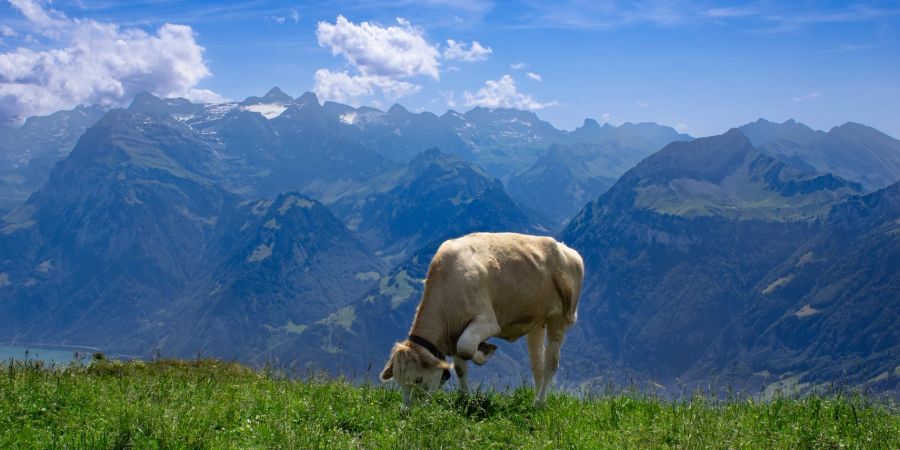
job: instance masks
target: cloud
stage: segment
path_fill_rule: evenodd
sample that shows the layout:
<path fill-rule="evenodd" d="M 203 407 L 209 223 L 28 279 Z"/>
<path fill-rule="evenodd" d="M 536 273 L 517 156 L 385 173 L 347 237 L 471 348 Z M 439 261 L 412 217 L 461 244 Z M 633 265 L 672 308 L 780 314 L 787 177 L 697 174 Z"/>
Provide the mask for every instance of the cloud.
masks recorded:
<path fill-rule="evenodd" d="M 834 47 L 813 52 L 813 54 L 826 54 L 841 53 L 852 52 L 869 49 L 875 46 L 875 44 L 851 44 L 845 43 Z"/>
<path fill-rule="evenodd" d="M 422 87 L 408 80 L 417 77 L 427 77 L 437 80 L 440 76 L 440 53 L 436 46 L 426 39 L 423 31 L 413 26 L 405 19 L 397 18 L 397 25 L 384 27 L 366 22 L 356 24 L 339 15 L 334 23 L 319 22 L 316 31 L 318 42 L 321 47 L 329 48 L 334 56 L 342 56 L 357 72 L 352 74 L 347 71 L 334 72 L 327 69 L 319 69 L 315 74 L 314 92 L 323 99 L 357 104 L 359 97 L 380 93 L 389 98 L 394 99 L 419 92 Z"/>
<path fill-rule="evenodd" d="M 333 72 L 326 69 L 318 69 L 315 74 L 315 91 L 318 96 L 329 100 L 357 105 L 360 97 L 373 95 L 377 92 L 383 93 L 386 97 L 395 99 L 416 93 L 420 90 L 422 86 L 388 77 L 369 75 L 351 75 L 347 71 Z"/>
<path fill-rule="evenodd" d="M 449 108 L 453 108 L 457 106 L 457 103 L 455 93 L 452 91 L 440 91 L 439 93 L 444 99 L 446 104 Z"/>
<path fill-rule="evenodd" d="M 710 7 L 709 2 L 687 2 L 676 0 L 623 1 L 611 0 L 601 1 L 563 0 L 556 2 L 529 1 L 525 3 L 518 14 L 512 18 L 513 28 L 546 28 L 611 30 L 637 26 L 669 27 L 730 21 L 754 21 L 764 25 L 763 31 L 778 33 L 794 31 L 811 26 L 828 23 L 873 21 L 900 14 L 900 8 L 862 2 L 847 2 L 839 7 L 828 9 L 817 2 L 746 2 L 742 5 Z"/>
<path fill-rule="evenodd" d="M 686 131 L 689 127 L 684 123 L 677 123 L 674 127 L 678 132 L 682 132 Z"/>
<path fill-rule="evenodd" d="M 817 99 L 821 97 L 821 92 L 812 91 L 803 95 L 795 96 L 791 97 L 791 101 L 795 103 L 799 103 L 813 100 Z"/>
<path fill-rule="evenodd" d="M 526 75 L 529 79 L 536 81 L 541 82 L 543 81 L 541 76 L 539 74 L 532 72 L 527 72 Z"/>
<path fill-rule="evenodd" d="M 7 37 L 15 37 L 17 34 L 14 29 L 13 29 L 7 25 L 3 24 L 5 25 L 0 25 L 0 36 Z"/>
<path fill-rule="evenodd" d="M 471 107 L 477 106 L 489 108 L 510 108 L 530 110 L 535 110 L 544 108 L 550 106 L 554 106 L 558 103 L 554 101 L 544 103 L 538 102 L 530 95 L 518 91 L 515 81 L 510 75 L 504 75 L 498 80 L 489 80 L 485 82 L 485 85 L 474 94 L 466 91 L 463 94 L 466 106 Z"/>
<path fill-rule="evenodd" d="M 193 88 L 178 96 L 195 103 L 222 103 L 227 102 L 230 100 L 213 91 L 205 89 L 199 89 Z"/>
<path fill-rule="evenodd" d="M 35 50 L 22 47 L 0 54 L 0 120 L 19 121 L 31 115 L 44 114 L 82 104 L 125 105 L 137 92 L 146 91 L 163 96 L 192 96 L 196 98 L 214 98 L 217 94 L 195 88 L 198 82 L 211 74 L 203 58 L 204 48 L 197 44 L 193 30 L 186 25 L 164 24 L 152 34 L 137 28 L 123 28 L 114 24 L 82 19 L 71 19 L 59 12 L 47 9 L 35 0 L 11 0 L 11 4 L 27 19 L 34 32 L 47 38 L 41 47 L 49 45 L 54 48 Z"/>
<path fill-rule="evenodd" d="M 638 100 L 640 101 L 635 101 L 635 105 L 638 107 L 643 108 L 649 107 L 651 105 L 647 102 L 643 101 Z"/>
<path fill-rule="evenodd" d="M 300 17 L 299 11 L 295 9 L 291 9 L 289 13 L 289 16 L 294 23 L 299 23 Z"/>
<path fill-rule="evenodd" d="M 612 113 L 608 112 L 604 112 L 601 117 L 604 122 L 608 122 L 612 117 Z"/>
<path fill-rule="evenodd" d="M 316 33 L 319 46 L 330 48 L 333 55 L 341 55 L 364 76 L 409 77 L 421 75 L 439 79 L 440 55 L 436 47 L 426 40 L 422 31 L 414 27 L 406 19 L 398 18 L 396 26 L 383 27 L 363 21 L 358 25 L 351 22 L 342 16 L 338 16 L 335 23 L 319 22 Z"/>
<path fill-rule="evenodd" d="M 528 65 L 527 64 L 523 62 L 520 62 L 509 65 L 511 66 L 509 67 L 514 70 L 520 70 L 526 67 Z"/>
<path fill-rule="evenodd" d="M 276 23 L 280 25 L 284 24 L 286 22 L 287 18 L 283 16 L 274 16 L 270 18 Z"/>
<path fill-rule="evenodd" d="M 484 47 L 477 41 L 472 41 L 467 51 L 466 47 L 466 43 L 461 41 L 456 41 L 452 39 L 447 39 L 447 47 L 443 53 L 443 57 L 448 60 L 459 60 L 467 62 L 474 62 L 487 60 L 492 51 L 491 47 Z"/>
<path fill-rule="evenodd" d="M 753 16 L 760 14 L 762 11 L 760 8 L 752 6 L 733 6 L 729 7 L 723 7 L 711 8 L 703 11 L 702 15 L 710 18 L 719 19 L 726 19 L 739 18 Z"/>

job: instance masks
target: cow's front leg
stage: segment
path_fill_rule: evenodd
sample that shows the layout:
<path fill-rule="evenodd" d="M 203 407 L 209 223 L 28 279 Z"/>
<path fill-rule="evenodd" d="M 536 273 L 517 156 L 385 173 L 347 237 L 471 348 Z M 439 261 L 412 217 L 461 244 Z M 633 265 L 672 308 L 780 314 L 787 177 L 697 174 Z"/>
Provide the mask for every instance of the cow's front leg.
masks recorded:
<path fill-rule="evenodd" d="M 459 382 L 459 392 L 464 395 L 469 394 L 468 378 L 468 368 L 467 361 L 457 356 L 453 356 L 454 364 L 454 369 L 457 375 Z"/>
<path fill-rule="evenodd" d="M 456 355 L 463 359 L 470 360 L 479 365 L 484 364 L 497 347 L 489 344 L 482 344 L 485 340 L 496 335 L 500 332 L 500 328 L 496 321 L 479 316 L 476 316 L 465 329 L 457 342 Z"/>

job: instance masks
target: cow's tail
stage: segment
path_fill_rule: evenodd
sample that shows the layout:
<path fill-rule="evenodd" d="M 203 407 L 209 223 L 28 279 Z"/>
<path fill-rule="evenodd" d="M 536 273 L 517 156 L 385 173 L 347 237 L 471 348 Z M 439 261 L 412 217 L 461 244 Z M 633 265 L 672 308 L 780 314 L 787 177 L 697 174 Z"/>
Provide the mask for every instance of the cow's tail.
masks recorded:
<path fill-rule="evenodd" d="M 564 317 L 567 323 L 574 324 L 577 319 L 577 310 L 583 279 L 583 263 L 580 254 L 561 243 L 559 244 L 563 259 L 562 270 L 557 271 L 554 275 L 553 279 L 555 287 L 561 300 Z"/>

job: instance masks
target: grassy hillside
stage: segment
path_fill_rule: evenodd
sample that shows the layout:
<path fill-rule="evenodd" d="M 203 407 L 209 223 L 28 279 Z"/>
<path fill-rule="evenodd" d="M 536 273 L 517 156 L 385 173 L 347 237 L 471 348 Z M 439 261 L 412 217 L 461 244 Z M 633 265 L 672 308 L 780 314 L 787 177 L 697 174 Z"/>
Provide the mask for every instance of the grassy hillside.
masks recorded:
<path fill-rule="evenodd" d="M 900 413 L 895 405 L 846 395 L 786 397 L 764 402 L 745 398 L 718 402 L 699 395 L 689 400 L 671 402 L 640 394 L 606 394 L 581 400 L 565 395 L 553 396 L 545 410 L 532 410 L 530 389 L 474 395 L 466 400 L 450 393 L 440 393 L 427 405 L 401 412 L 399 394 L 395 389 L 369 385 L 355 386 L 342 381 L 319 379 L 291 381 L 233 364 L 214 361 L 160 361 L 143 363 L 95 362 L 86 367 L 47 369 L 34 362 L 4 363 L 0 377 L 0 448 L 446 448 L 450 447 L 503 448 L 900 448 Z"/>

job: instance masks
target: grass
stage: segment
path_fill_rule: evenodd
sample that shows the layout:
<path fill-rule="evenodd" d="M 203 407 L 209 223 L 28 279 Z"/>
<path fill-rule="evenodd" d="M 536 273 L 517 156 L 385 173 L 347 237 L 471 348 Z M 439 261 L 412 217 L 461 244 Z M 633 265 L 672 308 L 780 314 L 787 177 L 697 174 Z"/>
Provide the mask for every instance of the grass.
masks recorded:
<path fill-rule="evenodd" d="M 330 448 L 794 448 L 900 448 L 900 413 L 893 404 L 841 393 L 824 396 L 784 397 L 763 401 L 751 398 L 716 400 L 700 395 L 680 401 L 669 401 L 638 393 L 601 394 L 580 399 L 566 395 L 553 395 L 545 409 L 533 410 L 531 390 L 523 388 L 504 393 L 486 392 L 464 398 L 449 392 L 437 393 L 428 404 L 401 412 L 399 391 L 378 385 L 354 385 L 344 381 L 314 377 L 304 380 L 289 380 L 265 371 L 254 371 L 240 365 L 211 360 L 166 360 L 126 363 L 102 360 L 83 366 L 47 368 L 35 361 L 4 363 L 0 377 L 0 448 Z"/>

